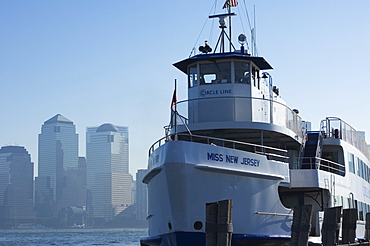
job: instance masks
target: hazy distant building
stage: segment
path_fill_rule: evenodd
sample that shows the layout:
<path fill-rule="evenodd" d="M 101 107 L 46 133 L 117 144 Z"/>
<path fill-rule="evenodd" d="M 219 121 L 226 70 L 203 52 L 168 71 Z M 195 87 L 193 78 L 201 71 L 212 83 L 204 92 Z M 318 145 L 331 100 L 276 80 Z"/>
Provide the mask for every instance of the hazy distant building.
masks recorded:
<path fill-rule="evenodd" d="M 34 165 L 27 150 L 23 147 L 19 146 L 5 146 L 0 149 L 0 204 L 2 213 L 1 218 L 6 220 L 10 223 L 21 222 L 25 220 L 30 220 L 35 219 L 35 214 L 33 210 L 34 203 L 33 196 L 33 171 Z"/>
<path fill-rule="evenodd" d="M 142 182 L 142 181 L 148 170 L 146 169 L 141 169 L 137 171 L 136 176 L 136 197 L 135 201 L 136 207 L 136 219 L 142 221 L 146 220 L 148 213 L 147 215 L 148 207 L 148 201 L 147 196 L 148 198 L 147 191 L 147 185 Z"/>
<path fill-rule="evenodd" d="M 58 211 L 63 208 L 71 206 L 77 207 L 86 210 L 86 161 L 85 157 L 79 157 L 78 167 L 72 168 L 71 167 L 64 170 L 63 183 L 63 194 L 62 198 L 58 202 Z"/>
<path fill-rule="evenodd" d="M 128 128 L 111 124 L 104 124 L 98 127 L 87 127 L 86 138 L 87 179 L 87 186 L 89 191 L 88 202 L 88 212 L 90 216 L 97 218 L 103 218 L 107 220 L 111 219 L 130 205 L 131 205 L 131 187 L 132 177 L 128 172 L 129 165 L 128 154 Z"/>
<path fill-rule="evenodd" d="M 59 114 L 58 114 L 43 123 L 41 130 L 41 134 L 39 134 L 38 157 L 38 176 L 36 179 L 36 208 L 40 217 L 45 217 L 56 216 L 57 211 L 62 208 L 59 203 L 67 194 L 64 193 L 65 185 L 65 172 L 71 169 L 76 169 L 78 166 L 78 135 L 76 132 L 75 126 L 72 121 Z"/>
<path fill-rule="evenodd" d="M 365 131 L 356 131 L 363 137 L 366 141 L 366 136 Z"/>

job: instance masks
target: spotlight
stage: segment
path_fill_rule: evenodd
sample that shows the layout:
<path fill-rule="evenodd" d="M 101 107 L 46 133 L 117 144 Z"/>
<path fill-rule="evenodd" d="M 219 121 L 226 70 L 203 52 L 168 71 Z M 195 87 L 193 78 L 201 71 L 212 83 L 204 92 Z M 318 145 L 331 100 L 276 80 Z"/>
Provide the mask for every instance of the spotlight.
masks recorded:
<path fill-rule="evenodd" d="M 240 34 L 238 37 L 238 40 L 241 45 L 244 45 L 246 41 L 246 36 L 244 34 Z"/>

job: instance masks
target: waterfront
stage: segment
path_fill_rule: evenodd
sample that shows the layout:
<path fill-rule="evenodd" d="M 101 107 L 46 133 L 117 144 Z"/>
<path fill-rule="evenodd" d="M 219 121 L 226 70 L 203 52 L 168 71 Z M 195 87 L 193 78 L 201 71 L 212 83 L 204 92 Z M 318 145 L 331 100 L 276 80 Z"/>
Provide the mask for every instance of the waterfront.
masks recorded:
<path fill-rule="evenodd" d="M 0 230 L 0 246 L 26 246 L 63 245 L 84 246 L 93 245 L 132 246 L 136 246 L 140 245 L 140 238 L 147 236 L 149 230 L 145 229 L 133 229 L 118 229 L 14 229 Z"/>

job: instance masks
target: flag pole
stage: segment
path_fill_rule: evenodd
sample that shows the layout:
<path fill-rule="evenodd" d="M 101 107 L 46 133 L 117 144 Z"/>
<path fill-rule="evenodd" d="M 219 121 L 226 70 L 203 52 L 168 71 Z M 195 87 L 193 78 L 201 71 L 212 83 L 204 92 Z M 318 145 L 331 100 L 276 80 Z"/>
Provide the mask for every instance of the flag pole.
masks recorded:
<path fill-rule="evenodd" d="M 231 52 L 232 45 L 231 36 L 232 32 L 231 27 L 231 16 L 230 14 L 229 16 L 229 52 Z M 231 4 L 229 4 L 228 9 L 228 11 L 229 15 L 231 12 Z"/>
<path fill-rule="evenodd" d="M 177 79 L 175 79 L 175 94 L 174 96 L 176 97 L 175 106 L 174 104 L 175 110 L 174 110 L 175 112 L 175 117 L 174 121 L 175 125 L 175 140 L 178 140 L 177 131 Z"/>

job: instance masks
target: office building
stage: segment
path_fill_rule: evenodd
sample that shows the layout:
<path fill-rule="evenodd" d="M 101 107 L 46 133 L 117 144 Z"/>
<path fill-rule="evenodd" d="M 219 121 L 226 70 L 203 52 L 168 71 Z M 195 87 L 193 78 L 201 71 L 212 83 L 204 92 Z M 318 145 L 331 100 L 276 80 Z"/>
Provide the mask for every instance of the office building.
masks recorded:
<path fill-rule="evenodd" d="M 55 217 L 58 210 L 67 205 L 65 203 L 60 202 L 68 196 L 64 191 L 66 184 L 65 180 L 66 171 L 78 168 L 78 135 L 76 132 L 75 126 L 72 121 L 59 114 L 58 114 L 43 123 L 41 130 L 41 134 L 39 134 L 38 165 L 38 176 L 36 179 L 36 207 L 39 217 Z M 67 204 L 71 205 L 75 204 Z"/>
<path fill-rule="evenodd" d="M 142 182 L 142 181 L 144 177 L 147 173 L 147 169 L 141 169 L 137 171 L 136 176 L 136 197 L 135 201 L 136 207 L 136 219 L 140 221 L 145 221 L 148 215 L 147 211 L 148 211 L 147 189 L 147 185 Z"/>
<path fill-rule="evenodd" d="M 88 213 L 91 217 L 109 220 L 131 205 L 131 187 L 132 177 L 129 173 L 128 154 L 128 128 L 107 123 L 97 127 L 87 127 L 86 138 L 87 179 L 88 197 Z"/>
<path fill-rule="evenodd" d="M 58 211 L 61 209 L 72 206 L 80 208 L 84 210 L 86 209 L 86 161 L 85 157 L 79 157 L 78 163 L 78 167 L 72 168 L 71 167 L 64 170 L 63 185 L 63 197 L 59 200 L 58 205 L 59 208 Z"/>
<path fill-rule="evenodd" d="M 33 210 L 34 203 L 33 198 L 33 179 L 34 173 L 33 171 L 34 165 L 31 161 L 30 155 L 24 147 L 18 146 L 5 146 L 0 149 L 0 196 L 1 218 L 9 223 L 21 222 L 29 220 L 35 219 L 35 214 Z"/>

